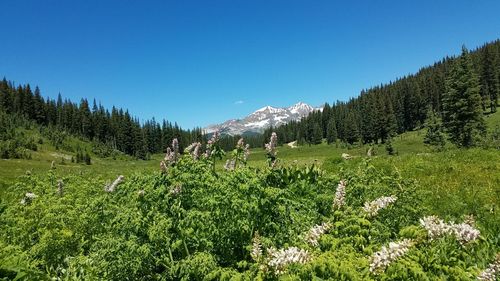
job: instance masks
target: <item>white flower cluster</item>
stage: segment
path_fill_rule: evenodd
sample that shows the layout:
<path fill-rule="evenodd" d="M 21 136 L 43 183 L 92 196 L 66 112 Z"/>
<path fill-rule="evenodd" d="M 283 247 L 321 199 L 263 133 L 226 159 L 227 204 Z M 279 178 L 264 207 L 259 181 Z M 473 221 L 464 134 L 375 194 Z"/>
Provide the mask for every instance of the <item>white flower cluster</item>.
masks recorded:
<path fill-rule="evenodd" d="M 480 231 L 469 224 L 464 222 L 459 224 L 451 223 L 447 223 L 441 219 L 435 216 L 428 216 L 419 220 L 422 227 L 426 229 L 431 240 L 446 235 L 454 235 L 457 240 L 462 244 L 466 244 L 477 239 L 480 235 Z"/>
<path fill-rule="evenodd" d="M 311 228 L 305 237 L 305 241 L 311 245 L 314 246 L 318 246 L 319 244 L 319 240 L 321 236 L 322 235 L 331 229 L 334 226 L 330 223 L 323 223 L 320 225 L 316 225 Z"/>
<path fill-rule="evenodd" d="M 247 161 L 250 154 L 250 144 L 246 144 L 244 150 L 244 159 L 245 163 Z"/>
<path fill-rule="evenodd" d="M 405 239 L 399 242 L 390 242 L 388 247 L 383 246 L 381 250 L 373 254 L 370 265 L 370 272 L 376 273 L 385 270 L 388 265 L 394 261 L 408 252 L 408 251 L 413 244 L 413 241 L 409 239 Z"/>
<path fill-rule="evenodd" d="M 216 131 L 215 131 L 210 140 L 208 140 L 206 148 L 206 151 L 204 155 L 206 158 L 210 158 L 212 156 L 213 150 L 213 146 L 217 144 L 220 138 L 220 134 L 218 130 Z"/>
<path fill-rule="evenodd" d="M 116 188 L 119 184 L 123 182 L 125 176 L 121 175 L 119 176 L 118 176 L 116 180 L 111 184 L 110 185 L 106 185 L 104 189 L 107 192 L 114 192 Z"/>
<path fill-rule="evenodd" d="M 270 139 L 270 142 L 265 144 L 266 152 L 272 156 L 276 157 L 277 136 L 278 135 L 274 132 L 272 132 Z"/>
<path fill-rule="evenodd" d="M 340 180 L 337 187 L 333 204 L 333 208 L 336 209 L 340 209 L 345 203 L 345 195 L 346 181 L 344 180 Z"/>
<path fill-rule="evenodd" d="M 179 158 L 179 144 L 177 138 L 172 139 L 172 148 L 168 147 L 167 148 L 166 153 L 164 158 L 165 159 L 160 162 L 160 168 L 162 172 L 166 172 L 169 166 L 173 165 L 173 164 L 177 163 L 177 162 Z"/>
<path fill-rule="evenodd" d="M 378 211 L 384 208 L 393 203 L 397 200 L 397 196 L 392 195 L 388 197 L 381 197 L 373 201 L 369 202 L 365 202 L 363 209 L 369 216 L 374 216 L 378 214 Z"/>
<path fill-rule="evenodd" d="M 248 144 L 245 145 L 244 140 L 243 138 L 240 138 L 237 143 L 236 148 L 238 150 L 243 150 L 243 161 L 246 162 L 250 153 L 250 145 Z"/>
<path fill-rule="evenodd" d="M 234 159 L 228 159 L 225 164 L 224 166 L 225 170 L 234 170 L 236 166 L 236 160 Z"/>
<path fill-rule="evenodd" d="M 480 235 L 480 231 L 472 226 L 466 223 L 462 223 L 458 224 L 452 224 L 453 233 L 458 241 L 463 245 L 476 240 Z"/>
<path fill-rule="evenodd" d="M 38 197 L 37 195 L 31 192 L 27 192 L 23 198 L 22 199 L 20 203 L 23 205 L 25 205 L 31 203 L 31 201 Z"/>
<path fill-rule="evenodd" d="M 267 264 L 277 275 L 283 274 L 285 272 L 287 265 L 294 263 L 304 264 L 311 260 L 310 253 L 306 250 L 300 249 L 296 247 L 288 247 L 290 248 L 277 250 L 273 248 L 268 249 L 268 254 L 269 260 Z"/>
<path fill-rule="evenodd" d="M 497 277 L 500 277 L 500 253 L 498 253 L 496 257 L 496 259 L 493 263 L 489 264 L 489 266 L 478 275 L 477 280 L 486 281 L 493 281 L 497 280 Z"/>
<path fill-rule="evenodd" d="M 426 229 L 428 233 L 428 237 L 432 240 L 447 234 L 451 234 L 451 230 L 449 225 L 442 220 L 435 216 L 428 216 L 421 218 L 419 221 L 421 226 Z"/>
<path fill-rule="evenodd" d="M 272 169 L 273 168 L 276 166 L 277 162 L 276 155 L 277 157 L 276 145 L 277 147 L 277 134 L 274 132 L 273 131 L 270 138 L 270 142 L 265 144 L 265 148 L 267 152 L 267 155 L 270 161 L 270 165 Z"/>
<path fill-rule="evenodd" d="M 252 249 L 250 254 L 253 260 L 257 262 L 261 260 L 262 256 L 262 248 L 260 236 L 257 231 L 255 234 L 252 240 Z"/>
<path fill-rule="evenodd" d="M 201 154 L 201 143 L 199 142 L 194 142 L 185 149 L 185 152 L 190 153 L 192 157 L 194 160 L 198 160 L 200 158 Z"/>

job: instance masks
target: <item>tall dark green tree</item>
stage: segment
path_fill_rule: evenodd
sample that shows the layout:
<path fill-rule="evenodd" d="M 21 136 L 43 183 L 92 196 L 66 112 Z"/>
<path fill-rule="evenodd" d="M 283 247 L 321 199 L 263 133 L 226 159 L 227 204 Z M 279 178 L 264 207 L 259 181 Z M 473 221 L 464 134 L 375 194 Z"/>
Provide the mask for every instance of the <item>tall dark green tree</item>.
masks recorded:
<path fill-rule="evenodd" d="M 427 129 L 426 135 L 424 137 L 424 143 L 430 146 L 439 151 L 443 149 L 445 144 L 445 138 L 442 127 L 442 122 L 440 118 L 437 113 L 433 110 L 429 108 L 427 115 L 427 119 L 425 125 Z"/>
<path fill-rule="evenodd" d="M 482 102 L 483 110 L 485 111 L 488 109 L 491 113 L 496 112 L 498 97 L 500 89 L 497 72 L 499 71 L 495 62 L 495 57 L 490 50 L 490 46 L 485 46 L 481 56 L 481 62 L 480 93 L 482 98 Z"/>
<path fill-rule="evenodd" d="M 346 117 L 345 122 L 345 141 L 350 144 L 352 144 L 358 141 L 359 139 L 360 134 L 359 133 L 359 129 L 355 116 L 353 112 L 349 112 Z"/>
<path fill-rule="evenodd" d="M 450 141 L 460 147 L 470 147 L 475 145 L 479 137 L 485 133 L 485 126 L 481 108 L 481 98 L 478 77 L 474 70 L 469 52 L 464 46 L 460 57 L 454 63 L 446 81 L 446 91 L 443 98 L 443 125 L 449 135 Z"/>
<path fill-rule="evenodd" d="M 337 134 L 336 123 L 334 119 L 332 118 L 330 118 L 327 124 L 327 130 L 326 135 L 327 143 L 330 144 L 335 143 L 337 139 Z"/>
<path fill-rule="evenodd" d="M 320 125 L 320 123 L 316 123 L 313 125 L 312 136 L 311 142 L 314 144 L 320 144 L 322 141 L 323 132 L 322 129 Z"/>

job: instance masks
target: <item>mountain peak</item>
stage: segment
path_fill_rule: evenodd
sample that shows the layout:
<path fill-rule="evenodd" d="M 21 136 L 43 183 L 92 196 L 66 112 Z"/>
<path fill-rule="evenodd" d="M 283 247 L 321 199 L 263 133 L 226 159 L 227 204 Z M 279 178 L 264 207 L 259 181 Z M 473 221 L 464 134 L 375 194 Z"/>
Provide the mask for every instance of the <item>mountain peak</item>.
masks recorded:
<path fill-rule="evenodd" d="M 233 135 L 242 135 L 248 133 L 260 133 L 265 129 L 271 126 L 276 127 L 287 123 L 291 121 L 297 121 L 306 116 L 315 110 L 320 110 L 323 108 L 315 108 L 303 102 L 299 102 L 289 107 L 280 108 L 271 106 L 266 106 L 259 109 L 242 119 L 232 119 L 220 124 L 212 125 L 209 126 L 204 129 L 207 134 L 219 130 L 222 134 Z"/>

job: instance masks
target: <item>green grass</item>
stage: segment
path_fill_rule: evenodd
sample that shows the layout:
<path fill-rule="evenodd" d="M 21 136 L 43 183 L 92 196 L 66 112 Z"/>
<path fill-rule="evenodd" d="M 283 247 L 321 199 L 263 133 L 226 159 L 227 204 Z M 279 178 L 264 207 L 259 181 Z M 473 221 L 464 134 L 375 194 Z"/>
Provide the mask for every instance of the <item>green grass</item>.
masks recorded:
<path fill-rule="evenodd" d="M 424 129 L 403 134 L 395 138 L 392 144 L 398 154 L 390 157 L 385 150 L 385 145 L 381 144 L 374 146 L 375 156 L 371 158 L 372 164 L 382 169 L 399 171 L 403 177 L 416 179 L 422 187 L 430 191 L 429 205 L 439 210 L 441 200 L 452 200 L 457 202 L 456 207 L 457 211 L 464 208 L 474 210 L 476 204 L 474 200 L 475 196 L 482 196 L 482 200 L 486 200 L 491 207 L 499 206 L 498 199 L 500 195 L 500 151 L 496 150 L 472 149 L 466 150 L 453 148 L 449 143 L 444 152 L 433 152 L 423 144 Z M 32 152 L 32 160 L 16 159 L 0 160 L 0 194 L 15 182 L 18 177 L 28 172 L 36 174 L 47 172 L 50 168 L 52 160 L 56 162 L 56 175 L 78 174 L 90 178 L 102 179 L 111 181 L 118 175 L 122 174 L 126 176 L 136 173 L 157 171 L 163 155 L 159 154 L 153 155 L 151 160 L 137 160 L 121 154 L 118 159 L 92 157 L 92 165 L 71 163 L 72 152 L 56 151 L 46 139 L 36 152 Z M 306 145 L 293 148 L 286 145 L 278 148 L 278 157 L 283 165 L 310 165 L 314 164 L 321 167 L 328 172 L 335 172 L 357 164 L 365 158 L 369 146 L 360 146 L 349 148 L 343 145 L 329 145 L 324 143 L 312 146 Z M 264 148 L 252 149 L 248 163 L 249 167 L 262 168 L 267 165 Z M 490 130 L 500 124 L 500 113 L 486 116 L 486 122 Z M 90 143 L 73 138 L 67 138 L 70 146 L 79 146 L 90 150 Z M 341 157 L 342 153 L 347 153 L 355 158 L 345 162 Z M 225 160 L 217 162 L 217 169 L 222 171 Z"/>

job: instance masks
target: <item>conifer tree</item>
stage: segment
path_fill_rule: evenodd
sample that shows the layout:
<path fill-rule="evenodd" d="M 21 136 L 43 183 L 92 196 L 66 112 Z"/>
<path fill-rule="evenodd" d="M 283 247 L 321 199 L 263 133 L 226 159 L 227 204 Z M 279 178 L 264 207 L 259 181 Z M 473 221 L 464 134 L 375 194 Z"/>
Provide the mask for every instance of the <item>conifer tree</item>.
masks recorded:
<path fill-rule="evenodd" d="M 349 112 L 346 117 L 345 121 L 345 141 L 350 144 L 352 144 L 359 140 L 359 132 L 358 125 L 356 122 L 356 120 L 353 112 Z"/>
<path fill-rule="evenodd" d="M 426 134 L 424 138 L 424 143 L 431 146 L 439 151 L 443 149 L 445 144 L 445 138 L 442 129 L 442 124 L 441 120 L 437 114 L 434 110 L 429 109 L 427 115 L 428 116 L 425 125 L 427 129 Z"/>
<path fill-rule="evenodd" d="M 315 123 L 313 126 L 312 135 L 312 143 L 315 144 L 320 144 L 322 141 L 322 132 L 323 132 L 319 123 Z"/>
<path fill-rule="evenodd" d="M 498 88 L 500 87 L 497 74 L 495 71 L 495 67 L 494 56 L 490 51 L 489 46 L 485 46 L 481 58 L 481 79 L 480 93 L 482 97 L 483 110 L 489 109 L 492 113 L 496 112 L 497 102 L 500 89 Z"/>
<path fill-rule="evenodd" d="M 443 98 L 443 124 L 449 135 L 450 141 L 460 147 L 470 147 L 475 145 L 479 137 L 485 133 L 485 126 L 481 108 L 481 101 L 478 78 L 474 71 L 471 59 L 467 49 L 463 46 L 461 55 L 454 63 L 446 81 L 446 91 Z"/>
<path fill-rule="evenodd" d="M 337 139 L 337 134 L 336 123 L 334 119 L 332 118 L 330 118 L 327 124 L 327 131 L 326 135 L 327 141 L 328 144 L 335 143 Z"/>

